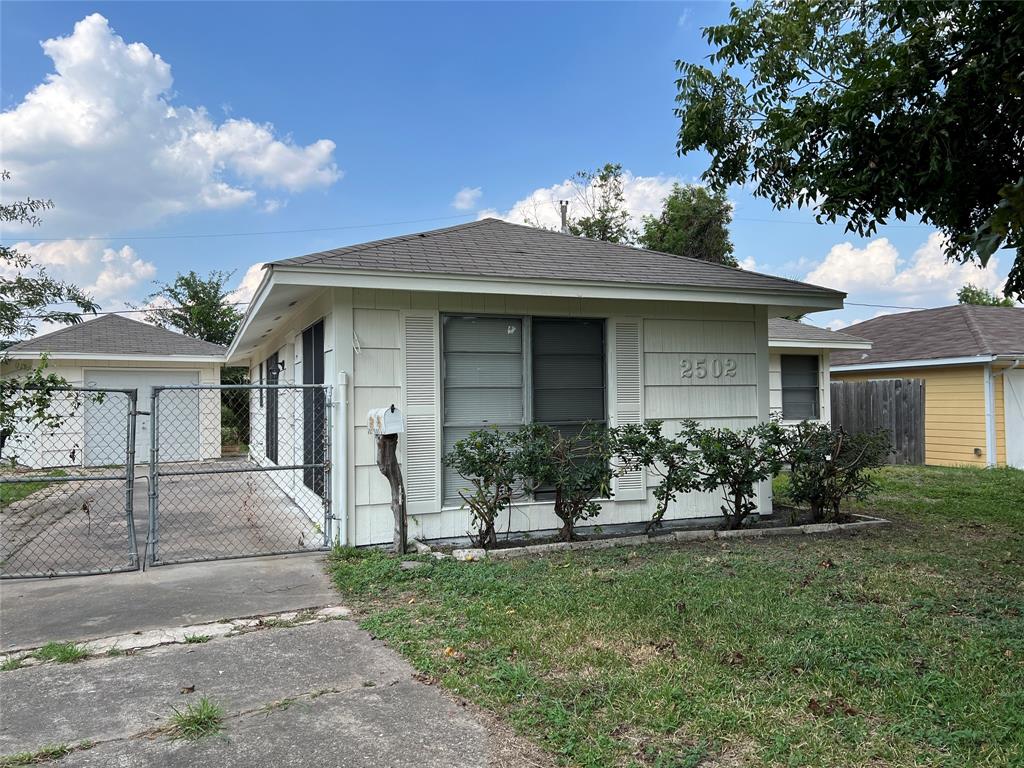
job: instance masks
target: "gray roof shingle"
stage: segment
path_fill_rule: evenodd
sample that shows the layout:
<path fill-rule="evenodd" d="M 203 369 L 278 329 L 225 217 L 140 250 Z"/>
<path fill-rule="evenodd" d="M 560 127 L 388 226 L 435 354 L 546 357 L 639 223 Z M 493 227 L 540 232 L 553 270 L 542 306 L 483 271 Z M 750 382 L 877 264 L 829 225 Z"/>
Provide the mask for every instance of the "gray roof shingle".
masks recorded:
<path fill-rule="evenodd" d="M 657 285 L 689 288 L 810 294 L 840 298 L 845 293 L 800 282 L 719 265 L 696 259 L 559 233 L 488 218 L 465 224 L 344 247 L 273 262 L 275 266 L 326 268 L 345 270 L 390 271 L 415 274 L 468 275 L 489 278 L 512 278 Z"/>
<path fill-rule="evenodd" d="M 1024 354 L 1024 308 L 1010 308 L 967 305 L 945 307 L 883 316 L 850 326 L 845 330 L 872 341 L 871 351 L 846 351 L 834 353 L 832 359 L 833 366 L 963 357 Z"/>
<path fill-rule="evenodd" d="M 769 318 L 768 323 L 769 339 L 774 340 L 783 340 L 819 342 L 825 347 L 830 343 L 849 343 L 866 342 L 867 340 L 856 336 L 782 318 Z"/>
<path fill-rule="evenodd" d="M 43 353 L 67 355 L 77 353 L 145 356 L 149 357 L 204 356 L 215 358 L 222 357 L 226 351 L 224 347 L 114 314 L 110 314 L 60 329 L 56 331 L 20 342 L 8 348 L 7 352 L 26 353 Z"/>

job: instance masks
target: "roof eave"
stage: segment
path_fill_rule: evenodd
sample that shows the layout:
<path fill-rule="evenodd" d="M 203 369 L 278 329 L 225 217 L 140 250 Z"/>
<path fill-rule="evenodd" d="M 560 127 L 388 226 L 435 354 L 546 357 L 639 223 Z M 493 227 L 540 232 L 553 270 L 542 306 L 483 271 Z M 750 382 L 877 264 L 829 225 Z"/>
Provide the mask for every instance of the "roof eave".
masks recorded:
<path fill-rule="evenodd" d="M 532 295 L 579 298 L 706 302 L 711 303 L 756 303 L 769 306 L 796 307 L 811 311 L 841 309 L 846 293 L 825 289 L 793 290 L 720 289 L 692 286 L 594 281 L 568 281 L 549 279 L 526 279 L 433 273 L 412 273 L 378 270 L 354 270 L 343 268 L 273 265 L 274 281 L 281 284 L 314 285 L 325 287 L 379 288 L 411 291 L 496 294 L 525 293 Z"/>
<path fill-rule="evenodd" d="M 822 340 L 790 339 L 769 337 L 769 348 L 791 348 L 855 350 L 869 350 L 872 346 L 871 341 L 830 341 Z"/>
<path fill-rule="evenodd" d="M 165 362 L 212 363 L 223 363 L 226 359 L 223 353 L 207 355 L 156 355 L 149 353 L 110 353 L 56 352 L 21 350 L 15 351 L 7 350 L 6 358 L 12 360 L 37 360 L 45 356 L 49 361 L 64 360 L 104 361 Z"/>
<path fill-rule="evenodd" d="M 993 355 L 976 355 L 944 358 L 922 359 L 887 361 L 850 364 L 839 364 L 832 366 L 831 370 L 837 372 L 853 372 L 879 370 L 958 366 L 981 365 L 992 362 L 998 358 Z"/>

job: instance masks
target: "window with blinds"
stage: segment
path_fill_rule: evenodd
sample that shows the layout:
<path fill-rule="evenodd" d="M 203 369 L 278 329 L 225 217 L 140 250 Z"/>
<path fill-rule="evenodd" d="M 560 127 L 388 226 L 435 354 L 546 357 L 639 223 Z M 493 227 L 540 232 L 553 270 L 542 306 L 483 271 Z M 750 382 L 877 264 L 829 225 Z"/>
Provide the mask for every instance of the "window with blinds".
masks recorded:
<path fill-rule="evenodd" d="M 819 384 L 818 357 L 814 355 L 781 355 L 782 405 L 783 419 L 791 420 L 819 419 Z"/>
<path fill-rule="evenodd" d="M 515 428 L 529 421 L 548 424 L 561 430 L 576 430 L 589 422 L 606 422 L 604 321 L 550 318 L 443 316 L 442 321 L 443 398 L 443 452 L 447 455 L 456 441 L 483 427 Z M 447 466 L 444 470 L 444 505 L 460 505 L 459 491 L 466 482 Z"/>

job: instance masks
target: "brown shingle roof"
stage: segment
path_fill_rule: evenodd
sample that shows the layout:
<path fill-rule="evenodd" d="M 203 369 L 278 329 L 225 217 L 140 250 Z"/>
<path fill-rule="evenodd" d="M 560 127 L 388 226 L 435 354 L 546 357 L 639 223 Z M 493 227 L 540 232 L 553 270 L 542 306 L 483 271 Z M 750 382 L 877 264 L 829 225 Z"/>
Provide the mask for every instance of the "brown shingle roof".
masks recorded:
<path fill-rule="evenodd" d="M 20 342 L 8 348 L 7 352 L 26 353 L 71 354 L 77 353 L 123 355 L 135 355 L 153 357 L 196 356 L 221 357 L 227 351 L 224 347 L 114 314 L 110 314 L 60 329 L 56 331 Z"/>
<path fill-rule="evenodd" d="M 819 342 L 825 347 L 830 343 L 851 343 L 866 342 L 867 340 L 856 336 L 782 318 L 769 318 L 768 323 L 769 339 L 773 341 L 781 340 Z"/>
<path fill-rule="evenodd" d="M 847 331 L 872 341 L 873 349 L 836 352 L 831 358 L 834 366 L 963 357 L 1024 354 L 1024 308 L 1010 308 L 969 305 L 952 306 L 883 316 L 848 327 Z"/>
<path fill-rule="evenodd" d="M 794 293 L 836 297 L 846 296 L 842 292 L 786 279 L 719 265 L 696 259 L 559 233 L 489 218 L 447 228 L 390 238 L 277 261 L 273 265 L 428 274 L 654 285 L 704 289 Z"/>

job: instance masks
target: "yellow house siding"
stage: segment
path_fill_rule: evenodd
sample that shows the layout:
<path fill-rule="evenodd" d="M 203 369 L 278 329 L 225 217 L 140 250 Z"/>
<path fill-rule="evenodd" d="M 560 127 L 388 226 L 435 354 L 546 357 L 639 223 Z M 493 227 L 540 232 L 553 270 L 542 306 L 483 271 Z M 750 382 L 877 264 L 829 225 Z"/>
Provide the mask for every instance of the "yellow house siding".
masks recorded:
<path fill-rule="evenodd" d="M 984 366 L 978 365 L 845 373 L 833 370 L 831 374 L 833 381 L 864 381 L 894 378 L 912 378 L 925 380 L 925 463 L 932 465 L 986 465 L 986 444 Z M 997 457 L 999 463 L 1005 463 L 1005 437 L 1001 423 L 1001 404 L 997 411 L 997 446 L 1003 446 Z M 995 394 L 997 401 L 1001 403 L 1001 381 Z M 975 449 L 980 449 L 980 455 L 975 455 Z"/>

